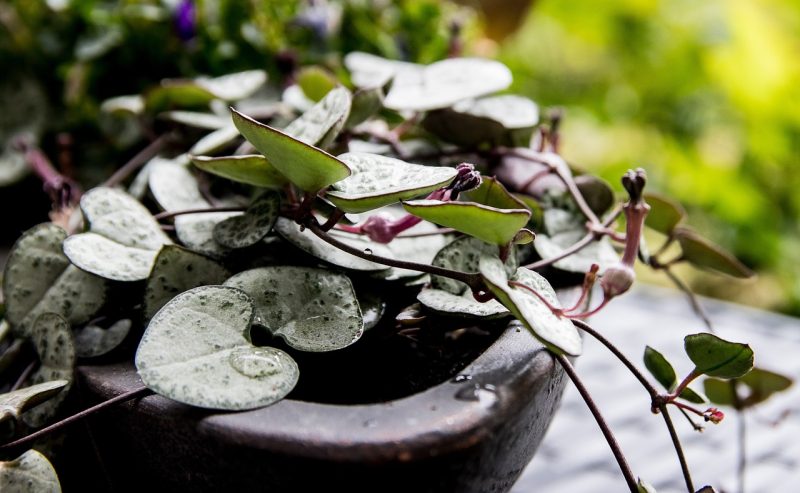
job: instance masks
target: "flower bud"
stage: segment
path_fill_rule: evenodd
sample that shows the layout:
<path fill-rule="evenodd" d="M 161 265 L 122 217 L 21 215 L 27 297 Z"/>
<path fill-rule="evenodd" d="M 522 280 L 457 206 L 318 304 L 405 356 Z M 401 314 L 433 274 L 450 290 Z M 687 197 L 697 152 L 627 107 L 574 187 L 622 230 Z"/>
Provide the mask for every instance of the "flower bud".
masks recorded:
<path fill-rule="evenodd" d="M 463 192 L 472 190 L 480 186 L 482 181 L 480 173 L 474 169 L 474 165 L 465 162 L 460 164 L 456 167 L 457 175 L 448 187 L 456 194 Z"/>
<path fill-rule="evenodd" d="M 631 267 L 622 263 L 619 263 L 614 266 L 607 269 L 600 279 L 600 284 L 603 289 L 604 295 L 607 300 L 624 293 L 630 289 L 635 279 L 635 272 Z"/>
<path fill-rule="evenodd" d="M 365 234 L 372 240 L 379 243 L 388 243 L 392 241 L 396 235 L 394 231 L 392 218 L 383 214 L 376 214 L 369 217 L 360 227 L 361 231 Z"/>
<path fill-rule="evenodd" d="M 704 419 L 711 422 L 715 424 L 719 424 L 724 418 L 724 413 L 716 408 L 708 408 L 704 413 Z"/>

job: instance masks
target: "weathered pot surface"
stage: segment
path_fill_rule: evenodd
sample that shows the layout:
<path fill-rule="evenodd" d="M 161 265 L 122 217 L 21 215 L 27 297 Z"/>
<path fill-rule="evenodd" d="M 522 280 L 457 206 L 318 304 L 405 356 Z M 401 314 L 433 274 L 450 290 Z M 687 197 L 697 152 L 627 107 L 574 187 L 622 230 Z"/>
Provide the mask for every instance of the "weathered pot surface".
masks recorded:
<path fill-rule="evenodd" d="M 236 413 L 211 413 L 153 395 L 111 409 L 89 420 L 91 435 L 113 491 L 139 491 L 157 486 L 162 491 L 235 491 L 303 492 L 330 489 L 352 492 L 501 492 L 509 490 L 535 452 L 561 398 L 566 376 L 549 353 L 525 330 L 512 323 L 488 349 L 452 379 L 411 396 L 377 404 L 335 405 L 287 399 L 266 408 Z M 105 399 L 142 386 L 131 364 L 79 367 L 79 386 L 95 400 Z"/>

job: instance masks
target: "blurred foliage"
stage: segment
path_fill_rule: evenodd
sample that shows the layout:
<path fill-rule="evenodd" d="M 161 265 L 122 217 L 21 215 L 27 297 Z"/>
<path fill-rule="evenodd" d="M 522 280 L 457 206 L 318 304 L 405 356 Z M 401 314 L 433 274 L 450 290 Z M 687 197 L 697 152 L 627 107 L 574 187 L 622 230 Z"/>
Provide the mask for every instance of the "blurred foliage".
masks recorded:
<path fill-rule="evenodd" d="M 730 249 L 762 275 L 757 283 L 731 283 L 723 278 L 710 284 L 693 283 L 701 291 L 800 314 L 800 195 L 796 191 L 800 185 L 800 56 L 800 3 L 790 0 L 619 0 L 606 2 L 545 0 L 537 2 L 522 29 L 502 47 L 501 58 L 515 71 L 516 89 L 543 104 L 565 106 L 563 153 L 568 160 L 614 181 L 628 167 L 643 166 L 648 170 L 651 186 L 679 199 L 690 211 L 693 225 Z"/>
<path fill-rule="evenodd" d="M 413 61 L 428 62 L 445 57 L 450 49 L 451 26 L 454 21 L 469 27 L 470 14 L 461 7 L 435 0 L 376 1 L 372 0 L 147 0 L 5 0 L 0 3 L 0 72 L 35 79 L 43 85 L 49 105 L 48 127 L 41 143 L 49 155 L 57 155 L 56 133 L 68 133 L 77 144 L 73 150 L 79 178 L 90 182 L 106 175 L 110 165 L 116 167 L 139 148 L 142 142 L 126 143 L 124 150 L 99 128 L 101 102 L 108 98 L 125 94 L 139 94 L 164 79 L 224 74 L 249 69 L 268 69 L 272 80 L 284 83 L 298 64 L 318 63 L 337 69 L 341 52 L 360 50 Z"/>

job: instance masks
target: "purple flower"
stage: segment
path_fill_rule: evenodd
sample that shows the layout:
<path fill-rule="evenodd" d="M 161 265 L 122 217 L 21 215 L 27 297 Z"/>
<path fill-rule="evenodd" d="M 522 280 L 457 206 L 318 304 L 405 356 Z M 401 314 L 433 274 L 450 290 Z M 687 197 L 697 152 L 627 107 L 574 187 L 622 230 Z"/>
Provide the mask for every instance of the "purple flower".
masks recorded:
<path fill-rule="evenodd" d="M 189 41 L 196 35 L 196 8 L 193 0 L 182 0 L 176 9 L 174 19 L 176 29 L 179 37 L 184 41 Z"/>

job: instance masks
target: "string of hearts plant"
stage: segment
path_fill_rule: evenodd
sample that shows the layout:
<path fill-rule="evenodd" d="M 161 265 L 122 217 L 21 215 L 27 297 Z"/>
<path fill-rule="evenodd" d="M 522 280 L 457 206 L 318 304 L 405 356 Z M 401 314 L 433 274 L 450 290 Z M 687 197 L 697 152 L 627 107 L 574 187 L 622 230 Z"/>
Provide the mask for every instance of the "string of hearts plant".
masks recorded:
<path fill-rule="evenodd" d="M 679 382 L 668 360 L 652 348 L 645 349 L 645 366 L 667 390 L 661 392 L 605 337 L 583 321 L 632 287 L 636 259 L 672 275 L 670 267 L 682 261 L 739 277 L 752 275 L 742 264 L 682 224 L 684 212 L 668 198 L 645 194 L 645 172 L 629 171 L 621 180 L 628 197 L 618 205 L 608 184 L 588 174 L 578 174 L 558 155 L 558 112 L 541 122 L 537 105 L 524 97 L 498 93 L 511 84 L 510 70 L 496 61 L 458 57 L 423 66 L 354 53 L 345 57 L 340 79 L 319 68 L 303 69 L 278 101 L 262 97 L 266 74 L 255 70 L 214 79 L 163 82 L 144 95 L 116 98 L 103 105 L 110 112 L 142 121 L 169 120 L 174 126 L 103 184 L 81 195 L 78 186 L 60 175 L 39 150 L 24 142 L 18 144 L 54 199 L 53 221 L 26 231 L 11 251 L 4 274 L 3 370 L 19 359 L 28 361 L 8 393 L 0 395 L 0 422 L 8 426 L 0 471 L 0 487 L 34 486 L 37 491 L 58 491 L 58 481 L 46 458 L 29 446 L 67 425 L 117 403 L 153 392 L 192 406 L 220 410 L 241 410 L 270 405 L 289 395 L 302 370 L 286 350 L 255 344 L 251 333 L 264 329 L 296 351 L 331 352 L 354 344 L 385 315 L 384 302 L 353 288 L 363 281 L 415 288 L 421 315 L 479 321 L 516 318 L 552 353 L 578 388 L 603 431 L 631 491 L 655 491 L 634 475 L 611 431 L 571 364 L 582 351 L 581 331 L 596 338 L 631 371 L 651 397 L 652 413 L 662 415 L 675 446 L 688 492 L 696 491 L 668 410 L 678 408 L 696 428 L 691 413 L 717 424 L 724 415 L 688 386 L 704 374 L 708 395 L 743 408 L 727 381 L 763 387 L 765 371 L 754 369 L 751 348 L 703 332 L 685 337 L 685 349 L 695 368 Z M 76 359 L 110 354 L 125 338 L 139 338 L 132 319 L 147 323 L 134 360 L 144 386 L 47 426 L 70 387 Z M 550 282 L 558 278 L 583 279 L 581 294 L 571 306 L 562 306 Z M 642 235 L 645 224 L 665 234 L 668 245 L 649 256 Z M 130 306 L 109 308 L 105 301 L 122 289 L 141 294 Z M 212 112 L 182 111 L 185 101 L 206 105 Z M 668 262 L 661 259 L 676 240 L 682 253 Z M 195 143 L 185 144 L 199 129 L 213 130 Z M 773 386 L 749 401 L 760 401 L 779 389 Z M 120 186 L 138 170 L 126 192 Z M 29 340 L 37 355 L 24 352 Z"/>

